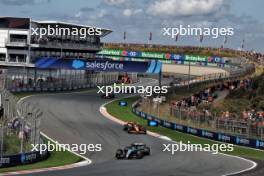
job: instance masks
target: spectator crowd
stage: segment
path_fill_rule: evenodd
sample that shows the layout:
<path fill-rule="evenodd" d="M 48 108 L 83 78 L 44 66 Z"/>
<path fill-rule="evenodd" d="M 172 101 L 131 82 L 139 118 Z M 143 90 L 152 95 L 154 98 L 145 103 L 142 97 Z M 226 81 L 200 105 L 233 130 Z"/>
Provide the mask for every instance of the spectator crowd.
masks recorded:
<path fill-rule="evenodd" d="M 214 100 L 218 98 L 218 94 L 222 91 L 232 91 L 244 89 L 249 91 L 252 90 L 252 86 L 253 82 L 251 79 L 247 78 L 248 79 L 230 81 L 226 81 L 220 84 L 217 84 L 205 89 L 186 98 L 184 98 L 178 101 L 171 101 L 171 114 L 177 117 L 178 114 L 174 112 L 181 112 L 181 117 L 185 116 L 185 120 L 191 120 L 195 122 L 199 121 L 200 122 L 208 122 L 214 120 L 224 128 L 234 128 L 246 131 L 248 130 L 243 130 L 249 127 L 253 130 L 257 131 L 258 127 L 264 127 L 264 114 L 263 110 L 249 109 L 244 110 L 239 114 L 234 114 L 228 111 L 224 111 L 220 113 L 220 115 L 215 116 L 205 105 L 204 108 L 199 110 L 198 106 L 204 104 L 211 104 Z"/>

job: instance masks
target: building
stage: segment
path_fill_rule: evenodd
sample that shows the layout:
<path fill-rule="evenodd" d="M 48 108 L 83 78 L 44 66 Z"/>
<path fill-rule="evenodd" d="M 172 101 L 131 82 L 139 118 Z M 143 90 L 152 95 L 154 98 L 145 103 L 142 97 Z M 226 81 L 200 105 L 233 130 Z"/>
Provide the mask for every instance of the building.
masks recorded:
<path fill-rule="evenodd" d="M 102 45 L 99 38 L 103 37 L 112 32 L 111 30 L 76 24 L 72 24 L 63 22 L 49 21 L 34 21 L 28 18 L 0 17 L 0 66 L 13 66 L 34 67 L 34 63 L 37 57 L 50 57 L 73 58 L 93 58 L 95 53 L 101 50 Z M 76 31 L 81 30 L 83 35 L 83 31 L 87 31 L 97 29 L 101 29 L 101 35 L 86 35 L 85 37 Z M 41 29 L 45 30 L 51 29 L 59 31 L 55 34 L 50 33 L 50 35 L 40 35 L 40 31 Z M 36 35 L 35 30 L 36 32 L 38 28 L 39 35 Z M 70 30 L 75 29 L 75 33 L 74 32 Z"/>
<path fill-rule="evenodd" d="M 44 57 L 70 59 L 89 59 L 95 58 L 95 53 L 101 50 L 102 48 L 101 38 L 112 32 L 111 30 L 89 26 L 62 22 L 50 21 L 35 21 L 28 18 L 6 17 L 0 17 L 0 67 L 6 69 L 7 71 L 5 86 L 13 91 L 34 90 L 43 91 L 52 90 L 73 89 L 85 87 L 93 85 L 113 83 L 118 78 L 118 73 L 101 73 L 82 70 L 48 69 L 37 69 L 34 63 L 39 59 Z"/>

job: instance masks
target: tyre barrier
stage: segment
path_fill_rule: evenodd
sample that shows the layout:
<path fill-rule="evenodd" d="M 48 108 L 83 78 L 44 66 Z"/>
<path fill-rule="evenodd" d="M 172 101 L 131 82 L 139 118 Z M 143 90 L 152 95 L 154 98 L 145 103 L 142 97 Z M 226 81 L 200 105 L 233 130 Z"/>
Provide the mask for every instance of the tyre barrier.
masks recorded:
<path fill-rule="evenodd" d="M 0 168 L 4 168 L 16 166 L 28 164 L 30 164 L 44 160 L 48 158 L 49 157 L 49 153 L 46 149 L 46 151 L 42 151 L 41 153 L 38 151 L 23 153 L 12 155 L 7 155 L 0 158 Z"/>
<path fill-rule="evenodd" d="M 220 142 L 229 143 L 236 145 L 253 148 L 255 149 L 264 150 L 264 141 L 256 139 L 247 138 L 239 136 L 231 135 L 219 132 L 215 132 L 203 129 L 195 128 L 189 126 L 183 125 L 178 124 L 164 120 L 161 119 L 153 115 L 147 114 L 136 109 L 139 105 L 139 101 L 136 101 L 132 106 L 132 112 L 139 117 L 146 120 L 156 121 L 160 126 L 173 130 L 184 133 L 190 134 L 199 137 L 205 138 L 216 141 Z"/>

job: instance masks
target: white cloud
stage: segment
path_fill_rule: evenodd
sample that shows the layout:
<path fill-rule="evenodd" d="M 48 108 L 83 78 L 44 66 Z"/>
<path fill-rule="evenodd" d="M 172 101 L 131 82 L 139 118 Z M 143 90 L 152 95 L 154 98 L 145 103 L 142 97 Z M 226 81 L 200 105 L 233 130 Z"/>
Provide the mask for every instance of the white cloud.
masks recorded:
<path fill-rule="evenodd" d="M 25 5 L 34 5 L 32 4 L 36 5 L 34 4 L 48 3 L 51 1 L 49 0 L 0 0 L 1 5 L 2 4 L 14 6 Z"/>
<path fill-rule="evenodd" d="M 148 9 L 148 13 L 149 13 L 156 16 L 181 16 L 198 15 L 202 15 L 211 13 L 219 9 L 223 4 L 223 0 L 158 0 L 153 3 L 155 4 L 151 4 Z"/>
<path fill-rule="evenodd" d="M 123 11 L 123 15 L 125 16 L 129 16 L 127 17 L 138 14 L 144 11 L 141 10 L 143 9 L 126 9 Z"/>
<path fill-rule="evenodd" d="M 82 16 L 82 12 L 81 11 L 75 14 L 76 19 L 77 18 L 81 17 Z"/>
<path fill-rule="evenodd" d="M 123 15 L 127 16 L 131 16 L 132 14 L 132 13 L 131 9 L 126 9 L 123 11 Z"/>
<path fill-rule="evenodd" d="M 128 1 L 126 0 L 105 0 L 104 2 L 110 5 L 119 5 L 124 3 Z"/>

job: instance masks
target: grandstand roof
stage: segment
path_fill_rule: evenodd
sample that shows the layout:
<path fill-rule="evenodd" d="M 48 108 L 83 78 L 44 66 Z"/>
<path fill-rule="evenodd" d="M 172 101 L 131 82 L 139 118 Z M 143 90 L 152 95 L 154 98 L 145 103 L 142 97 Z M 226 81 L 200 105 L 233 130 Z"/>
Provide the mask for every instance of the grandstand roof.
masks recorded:
<path fill-rule="evenodd" d="M 37 24 L 47 25 L 52 24 L 56 24 L 66 26 L 72 26 L 82 28 L 97 28 L 99 27 L 85 25 L 73 23 L 58 21 L 39 21 L 33 20 L 30 18 L 15 17 L 11 16 L 0 16 L 0 21 L 1 19 L 4 20 L 12 19 L 13 20 L 12 23 L 17 22 L 15 23 L 20 24 L 21 21 L 27 19 L 27 20 Z M 104 28 L 100 28 L 102 29 L 102 33 L 101 37 L 103 37 L 107 35 L 112 32 L 112 30 Z M 5 24 L 6 25 L 6 23 L 8 23 L 9 25 L 10 21 L 6 21 L 4 22 Z M 8 27 L 9 27 L 9 26 L 5 26 Z M 1 28 L 1 24 L 0 26 Z"/>

